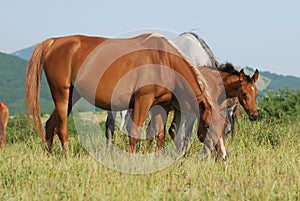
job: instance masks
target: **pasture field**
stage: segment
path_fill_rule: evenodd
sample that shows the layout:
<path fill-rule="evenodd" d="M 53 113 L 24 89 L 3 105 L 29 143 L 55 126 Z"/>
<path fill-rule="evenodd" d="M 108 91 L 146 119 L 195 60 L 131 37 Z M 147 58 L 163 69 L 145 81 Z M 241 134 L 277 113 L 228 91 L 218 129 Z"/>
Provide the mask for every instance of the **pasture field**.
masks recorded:
<path fill-rule="evenodd" d="M 63 155 L 60 144 L 56 138 L 53 153 L 49 155 L 45 150 L 41 140 L 32 127 L 27 124 L 25 117 L 21 115 L 11 119 L 7 135 L 7 147 L 0 151 L 0 200 L 300 200 L 300 119 L 289 122 L 271 121 L 264 119 L 251 123 L 245 115 L 238 119 L 235 138 L 229 137 L 226 143 L 230 155 L 228 160 L 224 162 L 217 162 L 213 159 L 202 160 L 198 155 L 202 145 L 198 140 L 194 141 L 186 156 L 180 159 L 169 167 L 156 172 L 142 175 L 133 175 L 119 172 L 106 168 L 90 156 L 81 145 L 79 136 L 71 132 L 69 139 L 70 154 L 67 158 Z M 169 136 L 166 141 L 170 141 Z"/>

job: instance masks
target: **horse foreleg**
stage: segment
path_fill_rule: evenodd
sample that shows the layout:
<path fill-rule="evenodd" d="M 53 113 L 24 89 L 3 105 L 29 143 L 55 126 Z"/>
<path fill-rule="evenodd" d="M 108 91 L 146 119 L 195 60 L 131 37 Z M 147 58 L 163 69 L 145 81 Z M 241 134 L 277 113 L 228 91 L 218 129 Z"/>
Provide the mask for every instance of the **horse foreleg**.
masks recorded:
<path fill-rule="evenodd" d="M 153 125 L 154 120 L 152 118 L 153 118 L 151 114 L 151 118 L 151 119 L 147 126 L 146 131 L 146 136 L 147 148 L 146 148 L 148 153 L 149 153 L 151 149 L 151 145 L 153 141 L 153 139 L 155 135 L 155 129 Z"/>
<path fill-rule="evenodd" d="M 107 118 L 105 123 L 106 129 L 105 133 L 106 137 L 106 140 L 107 148 L 110 148 L 112 144 L 112 139 L 114 134 L 115 128 L 115 122 L 116 112 L 110 111 L 108 111 L 107 114 Z"/>
<path fill-rule="evenodd" d="M 131 127 L 129 140 L 130 146 L 129 144 L 128 152 L 133 153 L 135 152 L 137 143 L 138 143 L 142 129 L 143 124 L 146 118 L 148 112 L 153 102 L 153 98 L 148 96 L 144 96 L 136 98 L 135 97 L 134 109 L 132 126 Z"/>
<path fill-rule="evenodd" d="M 188 148 L 189 144 L 191 140 L 192 134 L 193 129 L 196 118 L 196 116 L 192 114 L 189 114 L 186 118 L 185 124 L 186 126 L 185 130 L 184 139 L 183 151 L 186 152 Z"/>
<path fill-rule="evenodd" d="M 178 126 L 180 125 L 181 118 L 181 114 L 179 110 L 175 109 L 174 108 L 174 113 L 172 122 L 168 131 L 171 138 L 175 143 L 175 140 L 176 134 L 178 130 Z"/>
<path fill-rule="evenodd" d="M 217 152 L 218 157 L 224 160 L 224 161 L 226 160 L 228 156 L 227 155 L 227 151 L 225 145 L 224 136 L 222 132 L 222 135 L 215 146 L 215 148 Z"/>
<path fill-rule="evenodd" d="M 155 122 L 156 140 L 157 146 L 157 150 L 162 150 L 164 146 L 165 136 L 165 125 L 167 117 L 167 113 L 166 110 L 161 107 L 157 110 L 153 111 Z"/>
<path fill-rule="evenodd" d="M 176 128 L 176 129 L 174 133 L 174 141 L 176 148 L 176 149 L 180 154 L 184 153 L 184 152 L 186 148 L 186 138 L 187 140 L 186 133 L 186 122 L 187 114 L 183 113 L 176 109 L 175 110 L 174 112 L 173 127 Z"/>
<path fill-rule="evenodd" d="M 120 111 L 121 121 L 120 126 L 120 130 L 123 130 L 126 120 L 126 115 L 127 117 L 128 110 L 122 110 L 124 111 Z"/>

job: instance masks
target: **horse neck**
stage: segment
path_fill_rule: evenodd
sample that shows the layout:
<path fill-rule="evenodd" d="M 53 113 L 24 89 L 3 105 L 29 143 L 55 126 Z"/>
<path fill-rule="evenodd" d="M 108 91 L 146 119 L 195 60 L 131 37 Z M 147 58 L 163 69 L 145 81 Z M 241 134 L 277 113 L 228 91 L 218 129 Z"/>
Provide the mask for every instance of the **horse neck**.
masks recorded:
<path fill-rule="evenodd" d="M 238 96 L 238 89 L 240 86 L 239 76 L 237 75 L 231 74 L 227 72 L 222 72 L 220 73 L 223 81 L 226 95 L 227 98 L 232 98 Z"/>

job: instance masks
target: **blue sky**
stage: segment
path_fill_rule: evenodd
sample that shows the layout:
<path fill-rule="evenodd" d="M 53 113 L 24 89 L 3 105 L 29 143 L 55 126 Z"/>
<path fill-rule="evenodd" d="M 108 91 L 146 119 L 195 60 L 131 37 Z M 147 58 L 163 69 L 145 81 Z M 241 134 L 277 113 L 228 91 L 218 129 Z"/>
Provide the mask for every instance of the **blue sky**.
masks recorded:
<path fill-rule="evenodd" d="M 112 37 L 128 31 L 147 28 L 164 29 L 180 33 L 194 29 L 207 43 L 221 62 L 227 61 L 239 66 L 247 66 L 282 74 L 300 76 L 299 54 L 300 40 L 300 0 L 253 0 L 249 1 L 235 0 L 208 0 L 180 1 L 156 0 L 146 1 L 136 0 L 118 1 L 112 0 L 108 1 L 92 0 L 79 1 L 55 0 L 48 1 L 28 0 L 24 1 L 10 0 L 0 0 L 0 17 L 1 21 L 0 42 L 0 52 L 10 53 L 33 45 L 47 38 L 75 34 L 97 35 L 101 36 Z"/>

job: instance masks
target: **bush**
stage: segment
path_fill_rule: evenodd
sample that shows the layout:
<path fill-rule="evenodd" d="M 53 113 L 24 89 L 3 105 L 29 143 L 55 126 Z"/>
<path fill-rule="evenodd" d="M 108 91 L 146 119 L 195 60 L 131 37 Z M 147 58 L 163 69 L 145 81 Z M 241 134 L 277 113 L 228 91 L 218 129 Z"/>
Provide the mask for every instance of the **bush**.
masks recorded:
<path fill-rule="evenodd" d="M 9 118 L 6 135 L 7 141 L 9 143 L 13 143 L 25 141 L 29 138 L 35 137 L 38 136 L 34 128 L 31 123 L 29 123 L 25 114 L 20 114 Z"/>
<path fill-rule="evenodd" d="M 267 119 L 271 121 L 279 121 L 288 123 L 297 120 L 295 121 L 299 120 L 300 114 L 300 89 L 293 89 L 284 88 L 286 89 L 275 91 L 266 91 L 264 96 L 262 96 L 260 101 L 259 102 L 260 118 L 265 119 Z"/>

